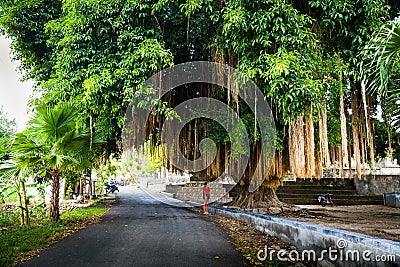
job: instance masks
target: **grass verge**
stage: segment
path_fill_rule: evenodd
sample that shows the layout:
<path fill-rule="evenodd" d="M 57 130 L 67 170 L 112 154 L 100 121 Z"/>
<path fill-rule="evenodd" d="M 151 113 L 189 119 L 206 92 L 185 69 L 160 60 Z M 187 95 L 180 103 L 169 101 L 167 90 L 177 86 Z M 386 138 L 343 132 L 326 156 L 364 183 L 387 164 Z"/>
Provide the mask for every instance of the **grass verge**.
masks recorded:
<path fill-rule="evenodd" d="M 52 223 L 45 221 L 34 223 L 28 226 L 23 227 L 16 225 L 9 226 L 1 229 L 0 236 L 0 266 L 13 266 L 37 254 L 42 250 L 57 241 L 76 232 L 80 229 L 84 228 L 88 225 L 100 221 L 100 217 L 110 208 L 103 205 L 95 205 L 85 208 L 81 208 L 66 212 L 62 214 L 58 223 Z"/>

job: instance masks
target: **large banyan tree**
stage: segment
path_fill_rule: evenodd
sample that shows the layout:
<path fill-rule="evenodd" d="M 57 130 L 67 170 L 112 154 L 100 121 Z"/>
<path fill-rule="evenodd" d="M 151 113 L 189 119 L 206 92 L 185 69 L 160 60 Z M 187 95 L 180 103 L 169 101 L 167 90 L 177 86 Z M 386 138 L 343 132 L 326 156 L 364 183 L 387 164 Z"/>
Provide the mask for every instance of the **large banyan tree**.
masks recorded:
<path fill-rule="evenodd" d="M 107 153 L 120 154 L 122 133 L 126 115 L 138 110 L 150 112 L 150 116 L 131 122 L 129 134 L 141 135 L 152 155 L 159 156 L 164 151 L 164 163 L 167 168 L 178 171 L 189 169 L 189 163 L 193 162 L 192 173 L 201 178 L 213 180 L 227 173 L 235 177 L 240 193 L 234 201 L 237 205 L 251 207 L 259 205 L 280 205 L 275 193 L 282 177 L 288 174 L 304 178 L 320 178 L 323 170 L 340 161 L 342 177 L 345 162 L 350 165 L 354 154 L 356 167 L 356 176 L 360 178 L 362 164 L 374 160 L 373 122 L 371 117 L 379 103 L 379 99 L 367 96 L 359 78 L 358 56 L 372 32 L 382 20 L 388 19 L 399 10 L 386 8 L 391 1 L 332 1 L 320 0 L 302 1 L 258 0 L 202 0 L 186 1 L 164 0 L 56 0 L 21 0 L 17 1 L 3 1 L 0 5 L 0 29 L 13 38 L 14 57 L 21 60 L 26 76 L 35 80 L 39 97 L 32 105 L 50 105 L 69 101 L 79 113 L 77 125 L 85 130 L 95 127 L 107 142 Z M 261 110 L 256 101 L 248 101 L 252 89 L 241 88 L 235 89 L 235 83 L 221 84 L 202 81 L 182 84 L 174 87 L 157 88 L 156 82 L 147 87 L 142 85 L 151 77 L 166 68 L 183 63 L 199 61 L 213 62 L 236 69 L 257 85 L 270 109 Z M 175 109 L 184 108 L 189 99 L 201 109 L 191 114 L 198 117 L 192 118 L 178 115 Z M 274 119 L 275 129 L 272 134 L 257 120 L 258 114 L 268 114 Z M 166 146 L 163 142 L 163 126 L 181 130 Z M 128 147 L 139 146 L 139 139 L 134 138 L 127 143 Z M 269 141 L 273 143 L 274 153 L 263 149 Z M 171 162 L 174 153 L 183 157 L 183 161 Z M 205 97 L 210 103 L 220 103 L 208 106 L 203 103 Z M 208 168 L 200 168 L 195 164 L 207 164 Z M 135 98 L 137 106 L 128 106 Z M 173 125 L 174 121 L 180 122 L 179 127 Z M 222 103 L 224 108 L 215 108 Z M 247 163 L 243 168 L 242 159 Z"/>
<path fill-rule="evenodd" d="M 187 84 L 182 83 L 170 84 L 186 75 L 192 75 L 189 70 L 174 73 L 172 79 L 167 81 L 163 72 L 154 78 L 154 82 L 144 86 L 135 92 L 134 101 L 127 113 L 128 121 L 125 138 L 126 146 L 139 148 L 145 141 L 151 153 L 159 153 L 161 146 L 164 151 L 166 168 L 176 171 L 189 170 L 192 174 L 206 180 L 213 180 L 226 175 L 233 177 L 237 184 L 240 193 L 234 201 L 235 205 L 250 207 L 262 205 L 281 205 L 274 192 L 280 184 L 280 178 L 289 171 L 299 177 L 316 177 L 313 119 L 318 111 L 323 109 L 319 100 L 323 94 L 323 86 L 315 86 L 319 81 L 319 70 L 313 68 L 316 60 L 322 60 L 312 51 L 318 49 L 315 34 L 311 31 L 312 19 L 308 16 L 300 13 L 290 5 L 279 1 L 263 1 L 255 3 L 248 1 L 234 1 L 222 2 L 206 1 L 200 3 L 182 6 L 188 21 L 184 47 L 189 50 L 190 61 L 197 60 L 208 60 L 236 68 L 248 79 L 253 79 L 260 87 L 260 95 L 250 97 L 254 90 L 235 79 L 230 86 L 239 88 L 233 89 L 220 83 L 201 80 Z M 181 121 L 181 126 L 172 126 L 182 130 L 163 140 L 163 133 L 173 119 Z M 175 110 L 184 104 L 192 117 L 183 119 Z M 196 103 L 203 113 L 197 114 L 186 102 L 197 99 L 202 103 Z M 214 102 L 209 106 L 206 99 L 214 99 L 224 104 L 219 108 Z M 228 70 L 221 67 L 212 71 L 214 76 Z M 270 120 L 266 123 L 257 118 L 261 114 L 267 115 Z M 204 50 L 204 40 L 215 37 L 208 45 L 208 50 Z M 224 128 L 220 122 L 231 121 L 232 127 Z M 201 66 L 195 66 L 195 73 L 202 72 Z M 225 72 L 222 79 L 231 79 Z M 239 117 L 239 121 L 232 123 L 234 117 Z M 207 38 L 197 41 L 199 35 Z M 268 104 L 262 105 L 257 102 L 261 100 Z M 220 15 L 215 10 L 225 10 Z M 238 130 L 241 126 L 244 130 L 244 134 Z M 279 151 L 275 154 L 275 142 Z M 277 132 L 273 121 L 277 121 Z M 197 168 L 196 164 L 200 164 L 202 168 Z M 211 144 L 203 141 L 212 140 Z M 288 139 L 289 145 L 284 144 Z M 236 114 L 230 118 L 231 113 Z"/>

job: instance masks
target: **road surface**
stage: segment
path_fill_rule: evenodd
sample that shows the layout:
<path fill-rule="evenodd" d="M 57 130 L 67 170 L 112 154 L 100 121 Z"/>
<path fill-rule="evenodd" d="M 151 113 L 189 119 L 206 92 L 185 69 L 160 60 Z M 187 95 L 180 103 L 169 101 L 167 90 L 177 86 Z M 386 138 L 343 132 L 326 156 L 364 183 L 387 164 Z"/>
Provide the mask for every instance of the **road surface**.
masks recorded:
<path fill-rule="evenodd" d="M 37 256 L 20 266 L 50 266 L 54 267 L 71 266 L 190 266 L 243 266 L 243 258 L 231 245 L 219 227 L 203 219 L 203 215 L 198 215 L 186 209 L 167 205 L 151 197 L 139 189 L 130 187 L 122 187 L 117 202 L 103 217 L 101 223 L 90 226 L 69 237 L 58 242 L 45 250 Z"/>

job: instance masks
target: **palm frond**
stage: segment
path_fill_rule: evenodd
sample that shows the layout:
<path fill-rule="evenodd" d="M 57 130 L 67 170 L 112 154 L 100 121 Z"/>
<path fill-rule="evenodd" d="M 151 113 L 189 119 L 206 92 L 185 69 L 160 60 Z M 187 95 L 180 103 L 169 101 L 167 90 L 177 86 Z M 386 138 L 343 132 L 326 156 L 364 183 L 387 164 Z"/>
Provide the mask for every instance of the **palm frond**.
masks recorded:
<path fill-rule="evenodd" d="M 1 164 L 0 165 L 0 176 L 1 180 L 5 182 L 8 181 L 13 180 L 17 173 L 16 165 L 9 161 Z"/>
<path fill-rule="evenodd" d="M 25 132 L 20 132 L 22 133 L 16 133 L 14 136 L 11 148 L 12 148 L 12 153 L 14 157 L 18 157 L 20 155 L 34 155 L 38 154 L 43 153 L 43 145 L 38 143 L 34 140 L 28 137 Z"/>
<path fill-rule="evenodd" d="M 13 161 L 9 161 L 1 164 L 0 165 L 0 178 L 4 181 L 10 183 L 14 183 L 18 181 L 25 181 L 27 177 L 31 176 L 33 175 L 33 171 L 31 167 L 32 166 L 26 166 L 16 163 Z"/>
<path fill-rule="evenodd" d="M 363 79 L 367 81 L 367 90 L 372 93 L 379 93 L 386 92 L 388 79 L 389 75 L 388 74 L 390 67 L 394 60 L 399 55 L 400 47 L 400 24 L 396 21 L 392 21 L 383 25 L 378 31 L 373 34 L 373 37 L 363 50 L 362 55 L 362 61 L 360 69 Z"/>
<path fill-rule="evenodd" d="M 360 65 L 360 70 L 362 78 L 366 85 L 366 89 L 369 94 L 378 96 L 385 108 L 386 117 L 388 118 L 392 126 L 400 127 L 399 119 L 400 113 L 399 105 L 398 101 L 400 100 L 400 90 L 393 86 L 394 81 L 392 71 L 399 67 L 396 67 L 397 62 L 400 57 L 400 20 L 394 20 L 383 25 L 378 31 L 373 34 L 373 38 L 371 40 L 365 47 L 362 53 L 362 62 Z"/>
<path fill-rule="evenodd" d="M 36 112 L 32 120 L 29 121 L 29 133 L 42 143 L 54 143 L 56 140 L 75 128 L 74 119 L 75 121 L 75 109 L 69 104 L 65 104 L 55 108 L 43 107 L 39 107 Z"/>
<path fill-rule="evenodd" d="M 78 131 L 75 127 L 75 123 L 76 115 L 75 110 L 70 104 L 64 104 L 54 108 L 46 107 L 42 107 L 38 108 L 33 118 L 29 122 L 28 130 L 15 135 L 12 147 L 12 157 L 13 161 L 20 170 L 25 172 L 29 170 L 44 178 L 45 172 L 50 173 L 51 170 L 57 169 L 61 170 L 65 168 L 80 168 L 83 166 L 90 166 L 87 161 L 91 161 L 95 153 L 97 153 L 105 142 L 100 137 L 97 133 L 91 136 L 89 132 Z M 41 171 L 41 175 L 37 173 Z"/>

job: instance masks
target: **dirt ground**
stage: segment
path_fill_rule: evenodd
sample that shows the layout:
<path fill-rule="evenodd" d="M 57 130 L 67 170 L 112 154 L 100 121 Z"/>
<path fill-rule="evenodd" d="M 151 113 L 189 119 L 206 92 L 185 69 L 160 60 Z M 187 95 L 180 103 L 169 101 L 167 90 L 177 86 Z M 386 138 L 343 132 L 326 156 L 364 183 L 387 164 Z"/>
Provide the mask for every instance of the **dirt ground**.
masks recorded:
<path fill-rule="evenodd" d="M 302 209 L 298 212 L 290 213 L 276 216 L 279 217 L 317 224 L 364 234 L 368 235 L 400 242 L 400 208 L 393 208 L 385 206 L 374 205 L 352 206 L 321 207 L 317 205 L 295 205 Z"/>
<path fill-rule="evenodd" d="M 400 242 L 400 208 L 394 208 L 376 205 L 348 206 L 323 207 L 316 205 L 295 205 L 291 211 L 286 210 L 283 214 L 271 216 L 312 223 L 359 233 Z M 250 266 L 311 266 L 309 267 L 319 266 L 317 262 L 307 262 L 303 261 L 285 262 L 284 265 L 276 259 L 268 262 L 261 262 L 256 256 L 259 249 L 268 246 L 268 249 L 282 249 L 286 250 L 293 249 L 291 245 L 276 237 L 268 236 L 241 222 L 232 219 L 217 215 L 212 215 L 210 219 L 224 228 L 231 238 L 231 242 L 234 246 L 248 261 Z M 230 208 L 239 209 L 236 207 L 228 207 Z"/>

